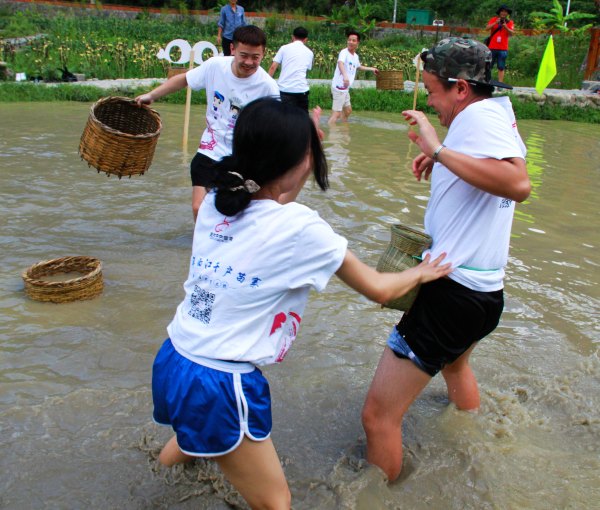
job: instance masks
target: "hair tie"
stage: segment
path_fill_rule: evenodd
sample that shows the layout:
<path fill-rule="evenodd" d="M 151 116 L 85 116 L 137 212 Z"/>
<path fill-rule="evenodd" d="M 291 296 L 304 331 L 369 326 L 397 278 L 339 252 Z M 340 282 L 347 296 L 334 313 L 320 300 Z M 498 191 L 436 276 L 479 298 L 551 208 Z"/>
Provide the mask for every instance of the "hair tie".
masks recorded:
<path fill-rule="evenodd" d="M 236 172 L 230 171 L 227 172 L 238 177 L 243 181 L 243 185 L 238 186 L 229 188 L 229 191 L 235 191 L 243 189 L 249 193 L 252 194 L 257 192 L 261 189 L 259 185 L 254 181 L 249 179 L 245 180 L 242 175 Z"/>

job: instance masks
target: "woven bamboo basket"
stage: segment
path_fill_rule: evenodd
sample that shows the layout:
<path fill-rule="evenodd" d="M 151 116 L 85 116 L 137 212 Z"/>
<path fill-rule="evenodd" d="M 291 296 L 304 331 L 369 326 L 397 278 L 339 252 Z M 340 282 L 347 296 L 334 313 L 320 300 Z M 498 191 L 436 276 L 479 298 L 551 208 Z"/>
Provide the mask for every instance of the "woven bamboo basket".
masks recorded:
<path fill-rule="evenodd" d="M 21 274 L 25 285 L 25 293 L 32 299 L 39 301 L 59 303 L 91 299 L 99 295 L 103 289 L 102 263 L 96 258 L 84 256 L 69 256 L 40 262 L 31 266 Z M 73 272 L 82 274 L 82 276 L 61 281 L 48 281 L 43 278 L 61 274 L 68 274 Z"/>
<path fill-rule="evenodd" d="M 381 256 L 377 266 L 377 271 L 382 272 L 400 272 L 417 265 L 421 262 L 416 257 L 420 257 L 423 251 L 431 246 L 432 241 L 431 237 L 418 229 L 398 224 L 391 227 L 391 241 L 387 248 Z M 396 299 L 385 304 L 385 307 L 404 311 L 408 310 L 416 298 L 419 289 L 419 285 L 406 294 Z"/>
<path fill-rule="evenodd" d="M 376 77 L 376 88 L 380 90 L 404 90 L 404 85 L 403 72 L 400 70 L 390 70 L 388 71 L 379 71 Z"/>
<path fill-rule="evenodd" d="M 177 75 L 182 74 L 188 71 L 190 69 L 187 67 L 169 67 L 168 71 L 167 72 L 167 78 L 170 78 Z"/>
<path fill-rule="evenodd" d="M 79 150 L 80 157 L 100 172 L 105 172 L 109 175 L 114 174 L 120 178 L 124 176 L 141 175 L 147 171 L 151 163 L 162 125 L 159 114 L 154 110 L 146 106 L 138 106 L 133 99 L 118 97 L 109 97 L 98 100 L 92 107 L 80 141 Z"/>

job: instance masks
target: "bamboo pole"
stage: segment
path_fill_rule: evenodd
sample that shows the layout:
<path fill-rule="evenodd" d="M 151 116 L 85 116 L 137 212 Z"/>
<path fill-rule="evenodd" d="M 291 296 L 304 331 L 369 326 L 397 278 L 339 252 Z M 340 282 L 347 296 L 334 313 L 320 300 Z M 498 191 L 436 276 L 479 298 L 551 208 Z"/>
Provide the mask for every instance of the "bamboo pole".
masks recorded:
<path fill-rule="evenodd" d="M 413 110 L 416 110 L 417 103 L 418 89 L 420 74 L 421 60 L 420 53 L 417 57 L 416 72 L 415 82 L 414 86 L 413 103 Z"/>
<path fill-rule="evenodd" d="M 192 91 L 188 84 L 186 95 L 186 99 L 184 119 L 183 139 L 182 143 L 183 147 L 183 151 L 186 152 L 187 150 L 188 140 L 189 124 L 191 101 L 191 93 Z M 194 53 L 193 49 L 190 53 L 189 70 L 193 69 L 194 65 Z"/>

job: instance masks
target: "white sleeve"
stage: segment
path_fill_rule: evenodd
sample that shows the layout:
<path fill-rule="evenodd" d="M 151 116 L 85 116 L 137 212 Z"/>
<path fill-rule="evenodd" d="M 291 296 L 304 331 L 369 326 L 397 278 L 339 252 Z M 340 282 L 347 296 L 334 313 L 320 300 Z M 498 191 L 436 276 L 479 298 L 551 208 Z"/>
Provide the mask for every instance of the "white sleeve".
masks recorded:
<path fill-rule="evenodd" d="M 293 265 L 288 274 L 290 288 L 297 288 L 308 286 L 315 288 L 319 292 L 325 288 L 332 275 L 341 267 L 347 251 L 347 240 L 334 232 L 330 225 L 320 218 L 316 212 L 307 225 L 299 234 L 294 248 Z"/>
<path fill-rule="evenodd" d="M 281 64 L 283 59 L 283 47 L 280 47 L 275 56 L 273 59 L 273 61 L 279 64 Z"/>
<path fill-rule="evenodd" d="M 186 79 L 188 84 L 192 90 L 201 90 L 206 88 L 207 76 L 213 66 L 210 58 L 199 66 L 191 70 L 186 72 Z"/>

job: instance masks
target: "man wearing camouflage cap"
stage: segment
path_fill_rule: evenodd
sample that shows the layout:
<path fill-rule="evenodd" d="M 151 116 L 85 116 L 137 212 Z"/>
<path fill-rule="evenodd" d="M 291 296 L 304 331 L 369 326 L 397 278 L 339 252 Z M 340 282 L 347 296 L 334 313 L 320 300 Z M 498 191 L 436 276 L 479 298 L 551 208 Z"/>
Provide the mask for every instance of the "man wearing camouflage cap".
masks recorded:
<path fill-rule="evenodd" d="M 474 40 L 451 37 L 443 40 L 421 55 L 424 66 L 423 81 L 428 94 L 428 105 L 436 111 L 441 125 L 449 129 L 442 144 L 436 131 L 423 112 L 411 110 L 402 113 L 418 131 L 409 130 L 408 136 L 422 151 L 413 161 L 412 172 L 418 181 L 431 179 L 431 194 L 425 215 L 425 230 L 433 239 L 432 248 L 424 252 L 436 257 L 444 252 L 454 268 L 449 276 L 422 286 L 413 305 L 391 332 L 365 402 L 362 418 L 367 437 L 367 460 L 383 469 L 390 481 L 397 478 L 402 468 L 402 423 L 405 412 L 433 377 L 441 371 L 447 386 L 449 399 L 460 410 L 476 410 L 480 403 L 477 381 L 469 364 L 469 357 L 478 341 L 488 335 L 498 324 L 503 307 L 503 280 L 515 203 L 525 201 L 531 190 L 525 162 L 525 148 L 518 133 L 510 101 L 507 97 L 491 98 L 494 87 L 511 87 L 491 80 L 491 52 L 485 45 Z"/>

